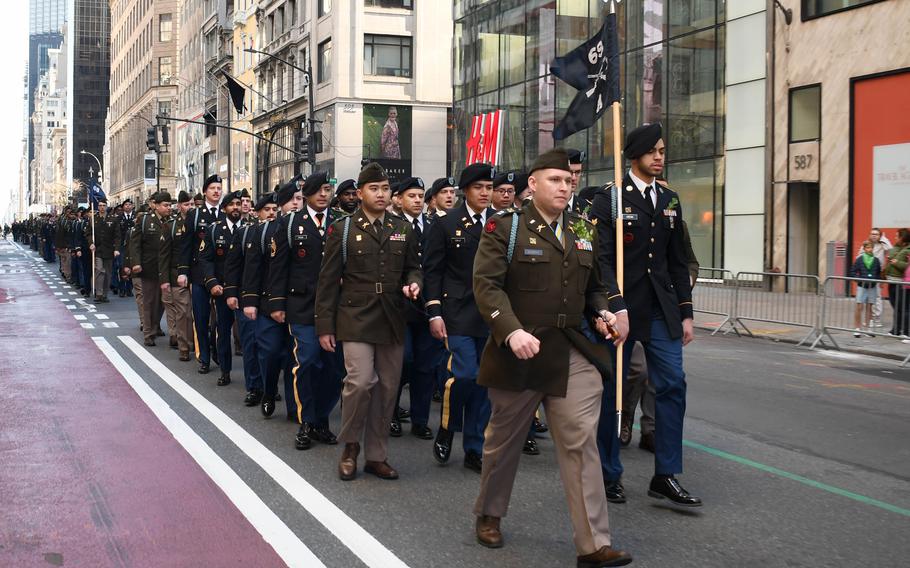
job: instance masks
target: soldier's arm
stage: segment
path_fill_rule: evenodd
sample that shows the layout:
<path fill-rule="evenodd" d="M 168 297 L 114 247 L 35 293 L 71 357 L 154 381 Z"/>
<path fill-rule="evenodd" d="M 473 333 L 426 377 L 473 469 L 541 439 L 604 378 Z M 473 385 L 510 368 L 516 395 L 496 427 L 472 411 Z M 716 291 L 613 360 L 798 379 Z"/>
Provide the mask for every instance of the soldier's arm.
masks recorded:
<path fill-rule="evenodd" d="M 113 225 L 113 237 L 112 244 L 114 251 L 118 251 L 119 244 L 121 241 L 121 226 L 119 222 L 115 222 Z"/>
<path fill-rule="evenodd" d="M 430 226 L 423 258 L 423 271 L 424 285 L 422 289 L 427 314 L 430 318 L 442 316 L 442 282 L 445 270 L 445 233 L 438 220 Z"/>
<path fill-rule="evenodd" d="M 317 335 L 335 334 L 335 318 L 341 290 L 341 280 L 344 268 L 342 252 L 343 221 L 339 221 L 329 227 L 316 291 L 315 312 L 315 325 Z"/>
<path fill-rule="evenodd" d="M 415 283 L 420 288 L 423 284 L 423 278 L 421 270 L 419 249 L 420 245 L 416 232 L 407 227 L 407 234 L 405 244 L 406 245 L 404 263 L 404 269 L 402 273 L 402 285 L 407 286 Z"/>
<path fill-rule="evenodd" d="M 261 232 L 266 229 L 266 223 L 258 226 L 256 231 L 248 235 L 244 265 L 242 275 L 241 298 L 241 307 L 259 307 L 261 288 L 262 255 L 260 247 Z"/>
<path fill-rule="evenodd" d="M 285 311 L 287 303 L 288 277 L 290 259 L 289 250 L 290 244 L 287 238 L 287 229 L 290 215 L 281 219 L 273 238 L 275 245 L 275 253 L 270 262 L 269 277 L 266 286 L 269 297 L 268 304 L 265 309 L 268 314 L 277 311 Z"/>
<path fill-rule="evenodd" d="M 212 288 L 220 284 L 215 275 L 215 248 L 213 244 L 214 240 L 214 233 L 218 225 L 213 224 L 208 227 L 204 237 L 200 243 L 198 258 L 198 263 L 203 276 L 203 283 L 210 293 Z"/>
<path fill-rule="evenodd" d="M 91 221 L 86 223 L 83 231 L 83 236 L 85 240 L 87 249 L 91 246 L 94 242 L 92 231 L 92 225 Z"/>
<path fill-rule="evenodd" d="M 515 315 L 508 296 L 505 291 L 505 282 L 508 271 L 507 250 L 512 219 L 511 215 L 495 219 L 495 227 L 492 232 L 488 231 L 489 223 L 485 227 L 474 259 L 473 276 L 473 289 L 478 310 L 490 328 L 493 339 L 498 345 L 503 345 L 508 337 L 515 331 L 522 329 L 521 323 Z"/>
<path fill-rule="evenodd" d="M 227 251 L 224 270 L 224 294 L 225 298 L 239 297 L 239 283 L 243 268 L 242 259 L 242 235 L 247 229 L 243 228 L 235 231 L 230 245 Z"/>
<path fill-rule="evenodd" d="M 178 275 L 184 276 L 188 276 L 190 271 L 189 268 L 192 262 L 193 254 L 193 239 L 192 225 L 195 212 L 191 211 L 186 214 L 183 221 L 184 225 L 184 237 L 181 243 L 181 250 L 177 252 L 180 259 L 177 267 Z"/>
<path fill-rule="evenodd" d="M 170 274 L 171 260 L 173 248 L 173 240 L 170 235 L 170 223 L 176 223 L 176 220 L 162 225 L 162 235 L 158 249 L 158 280 L 161 284 L 170 282 Z"/>
<path fill-rule="evenodd" d="M 700 265 L 693 249 L 687 223 L 682 220 L 684 243 L 686 252 L 687 266 L 689 272 L 691 288 L 694 286 L 699 274 Z"/>
<path fill-rule="evenodd" d="M 609 193 L 600 192 L 595 195 L 590 211 L 590 217 L 597 229 L 597 235 L 599 243 L 599 252 L 595 257 L 599 266 L 601 279 L 607 290 L 610 311 L 616 313 L 627 308 L 618 286 L 615 269 L 616 265 L 616 244 L 614 220 L 612 218 L 612 207 Z"/>
<path fill-rule="evenodd" d="M 684 240 L 682 223 L 680 222 L 670 231 L 670 235 L 667 252 L 667 263 L 669 276 L 674 286 L 682 319 L 690 319 L 694 317 L 687 259 Z M 677 219 L 682 220 L 683 214 L 681 205 L 676 208 L 677 212 Z"/>
<path fill-rule="evenodd" d="M 129 256 L 134 265 L 140 265 L 141 261 L 142 242 L 141 225 L 138 221 L 131 231 L 131 234 L 129 240 Z"/>
<path fill-rule="evenodd" d="M 598 233 L 594 232 L 592 243 L 594 261 L 590 270 L 585 295 L 585 303 L 586 309 L 595 314 L 599 314 L 603 310 L 609 310 L 610 306 L 608 290 L 602 281 L 600 267 L 597 261 L 600 246 Z"/>

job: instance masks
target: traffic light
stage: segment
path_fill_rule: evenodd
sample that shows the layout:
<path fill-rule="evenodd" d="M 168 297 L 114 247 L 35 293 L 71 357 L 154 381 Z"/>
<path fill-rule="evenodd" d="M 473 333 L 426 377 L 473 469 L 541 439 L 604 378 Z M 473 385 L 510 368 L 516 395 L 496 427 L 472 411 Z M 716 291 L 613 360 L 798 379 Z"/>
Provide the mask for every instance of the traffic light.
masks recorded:
<path fill-rule="evenodd" d="M 146 143 L 149 150 L 157 152 L 158 150 L 157 129 L 153 126 L 147 128 L 147 141 Z"/>
<path fill-rule="evenodd" d="M 304 129 L 302 127 L 298 132 L 295 138 L 295 151 L 299 154 L 298 159 L 305 162 L 309 161 L 310 143 L 309 137 Z"/>
<path fill-rule="evenodd" d="M 319 154 L 323 152 L 323 140 L 321 131 L 313 132 L 310 146 L 312 149 L 314 154 Z"/>

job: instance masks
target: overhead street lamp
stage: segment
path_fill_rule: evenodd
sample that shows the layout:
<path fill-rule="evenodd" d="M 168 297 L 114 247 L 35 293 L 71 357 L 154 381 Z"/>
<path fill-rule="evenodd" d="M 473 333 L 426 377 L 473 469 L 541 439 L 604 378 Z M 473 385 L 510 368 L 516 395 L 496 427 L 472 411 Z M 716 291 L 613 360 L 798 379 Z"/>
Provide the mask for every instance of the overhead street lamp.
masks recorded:
<path fill-rule="evenodd" d="M 95 159 L 95 160 L 98 165 L 98 179 L 99 183 L 103 183 L 103 174 L 101 162 L 97 156 L 90 152 L 83 150 L 80 150 L 80 154 L 84 155 L 88 155 Z M 90 169 L 90 176 L 92 175 L 91 168 Z"/>

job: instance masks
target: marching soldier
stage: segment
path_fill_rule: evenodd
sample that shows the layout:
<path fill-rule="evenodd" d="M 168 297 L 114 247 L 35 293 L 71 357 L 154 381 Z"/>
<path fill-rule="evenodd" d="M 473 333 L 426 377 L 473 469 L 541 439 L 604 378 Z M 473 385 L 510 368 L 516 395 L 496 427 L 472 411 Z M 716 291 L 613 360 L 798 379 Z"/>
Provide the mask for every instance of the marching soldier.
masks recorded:
<path fill-rule="evenodd" d="M 84 230 L 89 249 L 95 257 L 95 303 L 104 303 L 109 302 L 108 295 L 113 267 L 114 258 L 120 255 L 118 248 L 121 239 L 120 230 L 120 223 L 118 219 L 107 211 L 107 201 L 104 197 L 98 200 L 98 210 L 95 217 L 93 230 L 91 223 L 87 224 Z"/>
<path fill-rule="evenodd" d="M 248 318 L 240 307 L 239 296 L 242 281 L 247 245 L 252 242 L 252 237 L 258 224 L 276 220 L 278 208 L 275 194 L 271 193 L 260 198 L 253 208 L 257 215 L 256 223 L 244 225 L 239 231 L 235 231 L 233 239 L 226 256 L 224 271 L 224 296 L 228 307 L 234 311 L 238 325 L 241 344 L 246 392 L 244 404 L 249 407 L 260 405 L 263 395 L 263 382 L 258 357 L 256 337 L 256 321 Z"/>
<path fill-rule="evenodd" d="M 355 180 L 349 179 L 340 183 L 335 191 L 336 196 L 334 201 L 333 210 L 337 213 L 337 217 L 351 214 L 358 209 L 359 203 L 357 196 L 357 189 Z"/>
<path fill-rule="evenodd" d="M 360 173 L 357 184 L 361 208 L 330 226 L 316 293 L 315 325 L 321 348 L 334 353 L 338 341 L 344 342 L 345 364 L 347 372 L 342 395 L 342 425 L 339 438 L 345 445 L 338 467 L 339 478 L 350 481 L 356 476 L 360 442 L 364 441 L 365 471 L 383 479 L 398 479 L 398 473 L 387 462 L 388 426 L 393 414 L 401 374 L 406 326 L 402 296 L 415 301 L 419 297 L 421 282 L 417 237 L 409 224 L 385 212 L 390 200 L 388 176 L 379 164 L 369 163 Z"/>
<path fill-rule="evenodd" d="M 224 293 L 225 278 L 224 271 L 226 256 L 234 235 L 241 225 L 242 209 L 242 191 L 235 191 L 225 195 L 221 203 L 221 219 L 207 227 L 205 238 L 200 242 L 198 255 L 203 279 L 203 285 L 212 299 L 215 309 L 216 332 L 218 361 L 221 373 L 217 382 L 218 386 L 225 386 L 231 383 L 230 373 L 232 369 L 232 330 L 234 322 L 234 312 L 228 307 Z"/>
<path fill-rule="evenodd" d="M 436 179 L 425 195 L 425 200 L 427 204 L 427 212 L 431 217 L 435 216 L 440 212 L 446 211 L 454 207 L 456 194 L 455 189 L 455 181 L 453 177 L 445 177 Z"/>
<path fill-rule="evenodd" d="M 215 174 L 205 180 L 203 188 L 204 203 L 186 216 L 184 231 L 187 235 L 181 255 L 183 260 L 178 267 L 180 276 L 188 278 L 191 289 L 195 335 L 196 357 L 200 364 L 198 372 L 203 375 L 210 371 L 211 353 L 210 321 L 211 315 L 211 297 L 204 283 L 202 267 L 199 261 L 200 247 L 209 226 L 223 219 L 218 208 L 222 193 L 222 179 Z"/>
<path fill-rule="evenodd" d="M 475 256 L 484 225 L 493 212 L 489 207 L 493 182 L 493 168 L 485 164 L 472 164 L 462 171 L 458 185 L 464 190 L 464 201 L 460 207 L 450 211 L 438 221 L 429 235 L 424 262 L 426 285 L 425 295 L 431 335 L 438 340 L 445 341 L 450 354 L 449 365 L 451 376 L 445 384 L 440 422 L 433 449 L 434 458 L 442 465 L 448 461 L 455 431 L 463 431 L 464 466 L 480 474 L 485 430 L 489 418 L 490 404 L 485 389 L 477 384 L 478 364 L 489 330 L 476 307 L 472 286 Z"/>
<path fill-rule="evenodd" d="M 334 191 L 325 172 L 316 172 L 307 177 L 303 187 L 303 195 L 307 203 L 303 209 L 291 212 L 278 221 L 272 240 L 274 244 L 268 282 L 268 301 L 264 309 L 279 324 L 288 324 L 293 344 L 293 365 L 292 374 L 296 408 L 295 416 L 300 427 L 295 439 L 295 447 L 299 450 L 308 450 L 314 441 L 330 445 L 337 444 L 337 438 L 329 428 L 329 415 L 339 400 L 344 369 L 343 355 L 340 344 L 335 353 L 322 350 L 317 339 L 314 321 L 316 289 L 327 230 L 336 217 L 328 207 Z"/>
<path fill-rule="evenodd" d="M 580 203 L 577 197 L 578 187 L 583 168 L 583 164 L 586 158 L 586 153 L 575 149 L 566 149 L 569 159 L 571 171 L 571 195 L 567 207 L 567 211 L 577 213 L 581 213 Z"/>
<path fill-rule="evenodd" d="M 632 130 L 627 136 L 624 155 L 633 161 L 621 188 L 612 187 L 601 192 L 595 197 L 590 216 L 596 222 L 601 242 L 599 259 L 600 269 L 613 281 L 616 268 L 615 214 L 612 210 L 612 192 L 622 192 L 622 213 L 624 252 L 625 300 L 629 307 L 630 343 L 624 353 L 627 369 L 635 341 L 642 343 L 648 365 L 649 378 L 655 389 L 655 469 L 648 492 L 649 496 L 668 499 L 676 504 L 691 507 L 702 506 L 702 500 L 687 493 L 674 476 L 682 472 L 682 436 L 685 408 L 686 385 L 681 348 L 693 339 L 693 309 L 682 222 L 682 212 L 677 194 L 656 180 L 663 170 L 665 148 L 660 124 L 649 124 Z M 619 458 L 619 441 L 614 423 L 615 391 L 608 388 L 604 393 L 603 412 L 598 433 L 603 458 L 603 472 L 609 499 L 614 502 L 624 502 L 626 498 L 621 479 L 623 470 Z"/>
<path fill-rule="evenodd" d="M 161 315 L 161 292 L 159 278 L 159 247 L 164 238 L 163 233 L 164 226 L 170 214 L 171 197 L 166 191 L 155 193 L 152 199 L 156 211 L 147 213 L 133 229 L 130 238 L 130 257 L 132 264 L 131 273 L 142 281 L 143 332 L 146 346 L 154 346 Z"/>
<path fill-rule="evenodd" d="M 131 279 L 128 274 L 129 264 L 125 262 L 126 250 L 126 242 L 134 224 L 135 226 L 136 216 L 133 210 L 133 205 L 132 200 L 126 199 L 122 204 L 122 211 L 120 215 L 121 231 L 121 241 L 118 247 L 122 254 L 114 261 L 114 269 L 119 270 L 120 274 L 118 291 L 120 297 L 133 297 L 133 284 Z"/>
<path fill-rule="evenodd" d="M 515 170 L 498 174 L 493 181 L 493 191 L 491 203 L 491 208 L 495 211 L 501 211 L 509 208 L 513 206 L 514 198 L 516 191 L 516 185 L 521 173 Z"/>
<path fill-rule="evenodd" d="M 177 212 L 166 221 L 162 230 L 163 237 L 159 249 L 159 281 L 162 292 L 162 302 L 170 313 L 168 318 L 173 347 L 178 348 L 179 360 L 185 362 L 190 360 L 189 352 L 193 338 L 192 318 L 190 294 L 185 278 L 180 281 L 178 267 L 181 262 L 180 254 L 183 249 L 183 240 L 189 236 L 185 233 L 185 218 L 192 204 L 189 194 L 185 191 L 181 191 L 178 196 Z"/>
<path fill-rule="evenodd" d="M 57 250 L 60 262 L 61 274 L 66 282 L 71 282 L 71 252 L 69 240 L 67 236 L 68 227 L 73 219 L 72 209 L 68 206 L 64 208 L 64 213 L 57 219 L 55 238 L 55 246 Z"/>
<path fill-rule="evenodd" d="M 264 386 L 260 407 L 263 415 L 268 418 L 274 413 L 279 375 L 283 373 L 287 415 L 289 420 L 296 416 L 296 406 L 292 404 L 291 358 L 289 330 L 285 324 L 274 320 L 268 310 L 270 273 L 276 245 L 272 240 L 278 228 L 278 221 L 266 221 L 255 228 L 248 238 L 243 268 L 240 303 L 247 318 L 256 321 L 256 349 Z M 298 183 L 300 178 L 297 176 L 280 188 L 276 196 L 281 215 L 300 210 L 303 204 L 302 191 Z"/>
<path fill-rule="evenodd" d="M 604 345 L 592 343 L 580 329 L 586 314 L 598 314 L 593 326 L 602 336 L 608 333 L 607 325 L 618 321 L 608 310 L 610 302 L 597 265 L 598 241 L 594 225 L 565 210 L 570 194 L 570 173 L 567 152 L 558 148 L 540 156 L 531 168 L 530 183 L 536 195 L 533 202 L 520 211 L 505 212 L 487 222 L 476 257 L 473 284 L 478 309 L 492 331 L 483 353 L 478 381 L 488 388 L 493 410 L 487 431 L 480 491 L 474 507 L 476 540 L 486 547 L 497 548 L 504 545 L 499 522 L 507 511 L 522 445 L 535 410 L 542 401 L 546 408 L 574 532 L 578 566 L 584 568 L 625 565 L 632 561 L 630 554 L 613 549 L 595 432 L 600 412 L 603 372 L 609 373 L 609 353 Z"/>

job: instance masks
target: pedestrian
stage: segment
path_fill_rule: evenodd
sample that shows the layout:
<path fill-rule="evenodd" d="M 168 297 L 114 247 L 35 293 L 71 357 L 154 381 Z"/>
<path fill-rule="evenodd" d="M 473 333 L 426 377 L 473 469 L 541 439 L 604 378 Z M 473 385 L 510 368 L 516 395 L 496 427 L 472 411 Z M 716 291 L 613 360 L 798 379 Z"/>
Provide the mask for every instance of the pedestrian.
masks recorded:
<path fill-rule="evenodd" d="M 603 373 L 609 374 L 609 352 L 604 345 L 591 342 L 581 328 L 587 314 L 597 314 L 590 324 L 601 334 L 608 333 L 607 325 L 617 323 L 617 317 L 608 311 L 610 302 L 596 262 L 599 244 L 594 225 L 565 209 L 570 197 L 571 173 L 566 150 L 556 149 L 539 156 L 531 168 L 529 181 L 536 198 L 523 209 L 503 212 L 486 222 L 474 264 L 473 289 L 479 311 L 491 331 L 481 361 L 478 382 L 488 388 L 492 409 L 486 437 L 479 494 L 474 506 L 476 540 L 491 549 L 503 546 L 500 519 L 506 515 L 528 425 L 541 401 L 546 409 L 571 520 L 577 554 L 576 565 L 583 568 L 626 565 L 633 560 L 628 553 L 612 548 L 607 502 L 600 467 L 596 434 L 603 389 Z"/>
<path fill-rule="evenodd" d="M 897 232 L 897 241 L 887 253 L 884 275 L 889 282 L 888 287 L 889 302 L 893 310 L 893 322 L 889 335 L 899 336 L 906 340 L 910 329 L 910 289 L 907 284 L 907 272 L 910 259 L 910 229 L 904 228 Z"/>
<path fill-rule="evenodd" d="M 398 479 L 398 472 L 388 464 L 388 436 L 401 374 L 406 325 L 402 295 L 409 300 L 418 300 L 422 281 L 418 253 L 418 240 L 410 225 L 386 212 L 391 199 L 388 175 L 378 163 L 369 163 L 362 169 L 357 181 L 360 208 L 351 215 L 334 223 L 329 230 L 316 293 L 315 325 L 321 348 L 334 353 L 338 340 L 344 343 L 346 375 L 342 393 L 342 423 L 338 438 L 345 444 L 338 467 L 339 478 L 346 481 L 356 478 L 358 457 L 363 440 L 366 461 L 364 471 L 384 479 Z"/>
<path fill-rule="evenodd" d="M 888 250 L 892 248 L 892 244 L 886 235 L 879 228 L 875 227 L 870 230 L 869 240 L 873 246 L 873 255 L 878 259 L 880 264 L 883 269 L 885 268 L 885 256 Z M 882 327 L 881 318 L 883 305 L 880 291 L 872 309 L 872 321 L 869 327 Z M 856 255 L 862 255 L 864 247 L 861 244 Z M 882 274 L 879 274 L 878 279 L 884 278 Z M 879 288 L 878 283 L 875 288 Z"/>
<path fill-rule="evenodd" d="M 880 277 L 882 270 L 881 262 L 874 254 L 874 244 L 871 240 L 867 240 L 862 243 L 861 252 L 856 258 L 848 274 L 852 277 L 859 279 L 856 290 L 856 307 L 854 317 L 854 337 L 858 338 L 862 336 L 861 329 L 865 327 L 873 328 L 873 307 L 879 295 L 878 285 L 875 281 Z"/>
<path fill-rule="evenodd" d="M 599 264 L 608 281 L 614 281 L 617 269 L 616 242 L 617 215 L 612 204 L 617 202 L 615 193 L 621 192 L 623 209 L 621 214 L 624 254 L 624 294 L 630 324 L 629 343 L 624 351 L 624 368 L 628 369 L 635 342 L 642 342 L 650 379 L 655 390 L 655 467 L 647 495 L 656 498 L 666 498 L 677 505 L 695 507 L 702 506 L 701 500 L 687 492 L 674 476 L 682 472 L 682 439 L 686 399 L 686 385 L 683 364 L 683 347 L 694 338 L 693 308 L 682 221 L 683 216 L 678 195 L 656 179 L 663 171 L 665 148 L 660 124 L 649 124 L 633 129 L 627 136 L 623 154 L 631 160 L 631 167 L 624 177 L 621 187 L 610 186 L 596 195 L 591 208 L 591 219 L 596 223 L 601 242 Z M 608 498 L 613 502 L 625 502 L 626 496 L 622 480 L 623 469 L 619 457 L 620 443 L 614 416 L 615 389 L 606 389 L 598 434 Z"/>

